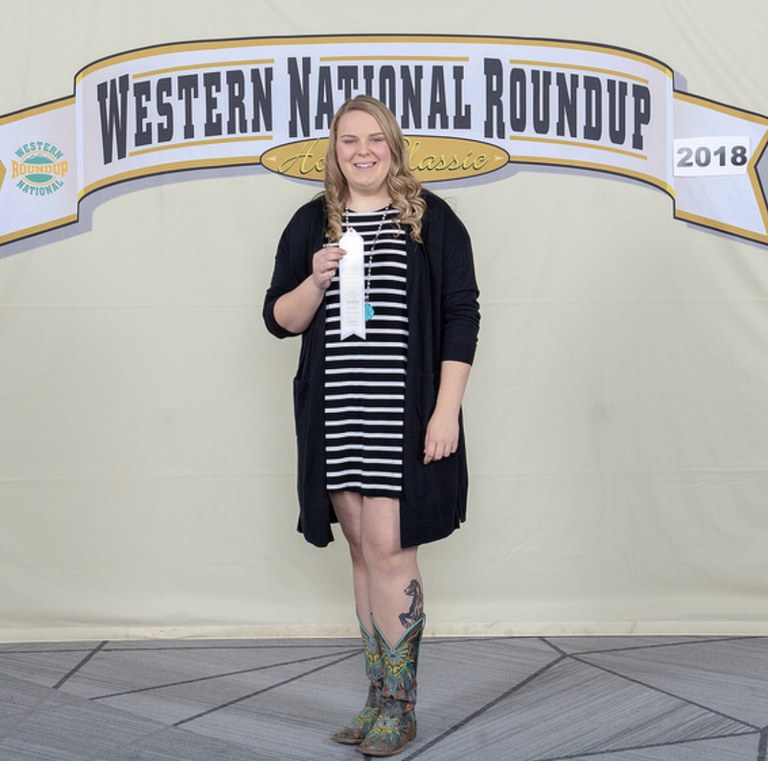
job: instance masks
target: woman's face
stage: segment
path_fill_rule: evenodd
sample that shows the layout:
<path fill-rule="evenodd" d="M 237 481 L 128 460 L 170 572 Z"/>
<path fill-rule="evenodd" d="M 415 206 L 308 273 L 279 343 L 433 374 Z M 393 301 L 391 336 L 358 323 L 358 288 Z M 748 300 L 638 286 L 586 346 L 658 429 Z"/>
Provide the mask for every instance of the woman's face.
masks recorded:
<path fill-rule="evenodd" d="M 352 203 L 367 197 L 376 200 L 388 200 L 387 179 L 391 164 L 391 153 L 383 131 L 375 118 L 366 112 L 358 110 L 350 110 L 340 117 L 337 130 L 336 155 L 341 170 L 348 183 Z"/>

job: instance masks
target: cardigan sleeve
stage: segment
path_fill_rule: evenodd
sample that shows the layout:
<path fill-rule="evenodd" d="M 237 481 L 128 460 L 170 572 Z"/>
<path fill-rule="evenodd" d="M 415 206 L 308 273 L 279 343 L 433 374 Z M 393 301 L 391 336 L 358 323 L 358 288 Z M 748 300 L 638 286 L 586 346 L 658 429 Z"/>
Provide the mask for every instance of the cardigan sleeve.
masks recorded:
<path fill-rule="evenodd" d="M 311 214 L 314 205 L 308 203 L 296 212 L 284 230 L 279 241 L 275 257 L 272 278 L 266 293 L 262 312 L 264 321 L 269 332 L 279 338 L 301 335 L 285 329 L 276 319 L 274 313 L 275 304 L 280 297 L 294 289 L 310 275 L 312 233 Z"/>
<path fill-rule="evenodd" d="M 479 291 L 475 274 L 472 249 L 470 237 L 464 225 L 455 213 L 446 204 L 444 208 L 444 222 L 441 239 L 443 249 L 442 256 L 442 345 L 441 360 L 452 360 L 472 364 L 475 356 L 480 322 L 479 303 L 478 303 Z"/>

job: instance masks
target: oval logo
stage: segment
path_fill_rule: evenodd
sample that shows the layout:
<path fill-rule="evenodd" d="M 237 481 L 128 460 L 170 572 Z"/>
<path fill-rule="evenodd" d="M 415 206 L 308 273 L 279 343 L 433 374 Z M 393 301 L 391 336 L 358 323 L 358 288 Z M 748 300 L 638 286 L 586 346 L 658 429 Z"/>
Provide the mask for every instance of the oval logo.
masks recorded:
<path fill-rule="evenodd" d="M 12 178 L 18 180 L 17 187 L 27 193 L 34 195 L 46 195 L 57 191 L 63 186 L 64 178 L 69 170 L 68 163 L 63 157 L 62 152 L 46 143 L 26 145 L 16 151 L 19 161 L 13 160 L 12 165 Z"/>
<path fill-rule="evenodd" d="M 482 142 L 449 137 L 417 136 L 406 136 L 409 166 L 420 181 L 429 182 L 467 178 L 489 173 L 506 165 L 509 161 L 509 154 L 501 148 Z M 324 178 L 325 157 L 328 141 L 326 137 L 311 140 L 299 141 L 275 147 L 261 156 L 261 163 L 265 168 L 278 174 L 300 179 L 322 182 Z"/>

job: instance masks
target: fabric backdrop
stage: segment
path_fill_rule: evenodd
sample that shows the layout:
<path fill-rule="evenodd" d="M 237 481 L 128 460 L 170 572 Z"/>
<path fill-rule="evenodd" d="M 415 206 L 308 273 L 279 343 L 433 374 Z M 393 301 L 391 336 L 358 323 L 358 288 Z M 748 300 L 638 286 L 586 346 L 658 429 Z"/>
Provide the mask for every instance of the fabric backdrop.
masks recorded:
<path fill-rule="evenodd" d="M 512 165 L 492 180 L 433 185 L 453 205 L 473 235 L 483 315 L 480 346 L 465 404 L 471 482 L 468 523 L 452 537 L 421 552 L 431 634 L 739 633 L 768 631 L 768 246 L 676 221 L 670 196 L 645 184 L 596 172 Z M 353 633 L 349 562 L 341 536 L 326 550 L 312 548 L 297 534 L 291 384 L 299 344 L 269 337 L 259 315 L 278 236 L 293 211 L 317 191 L 317 186 L 278 177 L 255 166 L 155 176 L 96 192 L 83 201 L 79 225 L 0 247 L 0 640 L 152 636 L 238 636 Z M 69 95 L 78 69 L 105 56 L 158 43 L 245 36 L 372 33 L 493 34 L 575 40 L 622 47 L 657 58 L 675 70 L 679 88 L 759 114 L 768 115 L 768 5 L 761 0 L 579 0 L 350 3 L 301 0 L 135 0 L 131 4 L 99 0 L 3 0 L 1 115 Z"/>

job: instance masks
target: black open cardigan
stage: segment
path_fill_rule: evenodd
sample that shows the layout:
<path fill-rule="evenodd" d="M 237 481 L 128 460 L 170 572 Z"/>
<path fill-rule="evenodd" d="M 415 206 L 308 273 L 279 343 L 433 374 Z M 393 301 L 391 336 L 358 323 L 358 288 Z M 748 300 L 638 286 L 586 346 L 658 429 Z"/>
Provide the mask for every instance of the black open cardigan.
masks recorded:
<path fill-rule="evenodd" d="M 456 454 L 424 466 L 423 452 L 426 427 L 434 408 L 439 385 L 441 361 L 452 360 L 473 364 L 479 326 L 478 292 L 469 235 L 458 217 L 442 199 L 426 191 L 422 192 L 428 208 L 423 218 L 422 245 L 407 238 L 407 309 L 409 330 L 405 392 L 402 493 L 400 499 L 402 547 L 416 546 L 446 537 L 465 520 L 468 482 L 463 426 L 460 419 L 460 440 Z M 300 511 L 298 529 L 309 542 L 321 548 L 334 539 L 330 524 L 337 521 L 326 487 L 324 440 L 324 355 L 325 307 L 322 303 L 309 326 L 303 333 L 298 368 L 293 383 L 293 390 L 298 456 L 297 482 Z M 278 324 L 273 314 L 276 299 L 295 288 L 311 274 L 313 254 L 325 244 L 326 213 L 322 196 L 301 207 L 286 226 L 278 246 L 271 284 L 266 293 L 263 314 L 268 331 L 280 338 L 295 335 Z"/>

